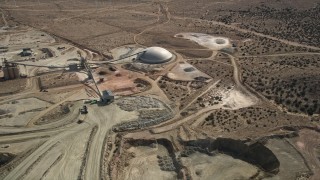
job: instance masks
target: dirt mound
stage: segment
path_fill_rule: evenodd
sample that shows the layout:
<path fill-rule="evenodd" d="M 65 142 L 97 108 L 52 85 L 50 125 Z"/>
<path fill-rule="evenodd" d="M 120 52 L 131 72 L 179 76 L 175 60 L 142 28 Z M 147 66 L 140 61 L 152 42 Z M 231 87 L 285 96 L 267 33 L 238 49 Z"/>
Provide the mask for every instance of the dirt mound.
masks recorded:
<path fill-rule="evenodd" d="M 151 88 L 151 84 L 149 82 L 139 78 L 138 78 L 134 80 L 134 84 L 135 82 L 137 89 L 138 87 L 140 91 L 143 92 L 150 89 Z"/>
<path fill-rule="evenodd" d="M 66 104 L 62 104 L 59 106 L 50 111 L 42 117 L 37 121 L 34 123 L 37 125 L 42 125 L 50 123 L 57 121 L 68 114 L 69 114 L 73 105 L 74 104 L 64 103 Z"/>
<path fill-rule="evenodd" d="M 157 99 L 149 97 L 126 97 L 128 98 L 123 98 L 118 101 L 117 104 L 122 110 L 131 112 L 132 111 L 136 111 L 140 114 L 139 115 L 138 119 L 136 119 L 120 123 L 113 127 L 113 130 L 117 132 L 122 131 L 126 131 L 139 129 L 155 125 L 170 119 L 173 117 L 173 113 L 169 106 Z"/>
<path fill-rule="evenodd" d="M 66 86 L 70 85 L 79 84 L 80 82 L 76 73 L 48 73 L 48 74 L 41 76 L 40 75 L 40 80 L 42 89 L 46 89 L 59 87 Z"/>

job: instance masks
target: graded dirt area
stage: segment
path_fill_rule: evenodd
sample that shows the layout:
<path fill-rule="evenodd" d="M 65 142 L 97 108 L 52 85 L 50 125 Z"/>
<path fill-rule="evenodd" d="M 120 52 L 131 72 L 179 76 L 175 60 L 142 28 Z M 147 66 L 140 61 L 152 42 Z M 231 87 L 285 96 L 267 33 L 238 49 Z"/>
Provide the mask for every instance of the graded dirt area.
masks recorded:
<path fill-rule="evenodd" d="M 191 65 L 187 63 L 182 62 L 178 64 L 167 74 L 167 77 L 173 80 L 178 81 L 193 81 L 199 79 L 209 80 L 211 77 L 201 72 Z"/>
<path fill-rule="evenodd" d="M 177 178 L 175 173 L 174 172 L 162 171 L 158 165 L 158 160 L 157 156 L 163 156 L 168 155 L 166 148 L 160 145 L 155 145 L 155 147 L 154 148 L 150 147 L 146 147 L 142 146 L 138 147 L 133 147 L 129 149 L 128 148 L 128 152 L 131 152 L 135 154 L 135 157 L 130 160 L 129 164 L 130 164 L 125 171 L 127 171 L 128 172 L 124 178 L 122 179 L 131 180 L 135 180 L 142 179 L 146 180 L 151 178 L 152 176 L 152 179 L 164 179 L 173 180 Z M 121 179 L 123 178 L 118 178 Z"/>
<path fill-rule="evenodd" d="M 4 112 L 1 116 L 1 126 L 25 126 L 31 118 L 35 116 L 36 114 L 45 109 L 52 104 L 49 103 L 35 98 L 29 98 L 27 99 L 22 99 L 10 101 L 4 104 L 0 104 L 0 109 Z"/>
<path fill-rule="evenodd" d="M 119 0 L 115 1 L 95 0 L 50 1 L 46 0 L 0 0 L 0 179 L 107 179 L 177 179 L 182 180 L 199 179 L 318 179 L 320 170 L 320 149 L 319 145 L 320 119 L 319 73 L 320 64 L 319 13 L 320 3 L 316 0 L 259 0 L 255 1 L 205 0 L 189 2 L 182 0 Z M 144 62 L 141 58 L 149 47 L 160 47 L 149 54 L 151 58 Z M 173 54 L 168 62 L 167 54 Z"/>
<path fill-rule="evenodd" d="M 277 156 L 280 162 L 280 171 L 278 175 L 277 175 L 279 179 L 292 179 L 304 173 L 308 174 L 310 171 L 309 167 L 305 164 L 304 160 L 300 153 L 287 141 L 285 140 L 272 139 L 268 141 L 267 147 L 269 147 Z M 289 173 L 296 170 L 296 174 Z"/>
<path fill-rule="evenodd" d="M 235 159 L 229 156 L 221 154 L 216 155 L 212 157 L 205 154 L 197 153 L 191 155 L 191 156 L 187 158 L 182 158 L 182 163 L 189 167 L 192 175 L 195 179 L 201 179 L 205 180 L 216 179 L 249 179 L 255 176 L 259 173 L 259 169 L 247 163 L 240 160 Z"/>

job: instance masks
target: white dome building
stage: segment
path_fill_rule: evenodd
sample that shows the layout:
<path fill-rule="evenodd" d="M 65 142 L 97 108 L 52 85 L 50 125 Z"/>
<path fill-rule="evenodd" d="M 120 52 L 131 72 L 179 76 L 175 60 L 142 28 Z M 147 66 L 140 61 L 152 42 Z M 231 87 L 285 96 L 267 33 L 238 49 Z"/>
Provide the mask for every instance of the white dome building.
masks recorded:
<path fill-rule="evenodd" d="M 173 56 L 169 51 L 163 48 L 159 47 L 148 47 L 150 48 L 146 48 L 144 52 L 140 54 L 139 59 L 140 60 L 145 63 L 154 64 L 159 64 L 167 62 L 171 60 Z"/>

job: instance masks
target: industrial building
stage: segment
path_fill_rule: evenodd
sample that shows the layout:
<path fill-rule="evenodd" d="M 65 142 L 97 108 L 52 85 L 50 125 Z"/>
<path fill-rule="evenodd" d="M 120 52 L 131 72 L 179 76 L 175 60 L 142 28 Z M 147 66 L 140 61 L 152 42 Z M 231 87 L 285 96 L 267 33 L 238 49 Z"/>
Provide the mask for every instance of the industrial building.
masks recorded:
<path fill-rule="evenodd" d="M 4 75 L 4 79 L 6 80 L 10 80 L 20 78 L 20 73 L 19 69 L 15 64 L 11 64 L 11 65 L 6 64 L 6 65 L 2 67 L 2 70 Z"/>
<path fill-rule="evenodd" d="M 23 51 L 18 54 L 22 57 L 31 56 L 32 54 L 32 50 L 29 48 L 23 48 Z"/>
<path fill-rule="evenodd" d="M 145 63 L 152 64 L 159 64 L 164 63 L 170 61 L 173 57 L 172 53 L 171 53 L 167 50 L 163 48 L 159 47 L 150 47 L 146 49 L 145 50 L 145 51 L 139 55 L 138 59 Z"/>

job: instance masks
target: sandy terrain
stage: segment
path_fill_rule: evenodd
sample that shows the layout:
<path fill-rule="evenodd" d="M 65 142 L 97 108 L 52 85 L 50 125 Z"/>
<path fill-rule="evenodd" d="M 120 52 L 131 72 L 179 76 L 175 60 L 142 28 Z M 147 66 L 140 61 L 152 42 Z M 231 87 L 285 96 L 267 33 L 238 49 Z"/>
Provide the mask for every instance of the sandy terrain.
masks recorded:
<path fill-rule="evenodd" d="M 56 170 L 60 175 L 56 177 L 57 179 L 64 178 L 75 178 L 79 176 L 80 170 L 81 168 L 91 169 L 85 172 L 91 172 L 83 175 L 90 177 L 99 176 L 98 169 L 96 168 L 96 163 L 100 162 L 100 153 L 96 153 L 102 148 L 104 138 L 106 134 L 114 124 L 133 118 L 136 114 L 123 111 L 117 108 L 117 106 L 109 106 L 103 109 L 95 107 L 89 108 L 89 112 L 94 110 L 95 114 L 88 115 L 85 120 L 87 122 L 80 125 L 73 125 L 70 131 L 67 131 L 54 136 L 41 146 L 15 169 L 5 177 L 9 179 L 23 176 L 26 171 L 29 171 L 28 176 L 35 178 L 39 178 L 48 176 L 51 180 L 51 173 L 55 174 Z M 81 160 L 84 156 L 83 153 L 91 131 L 95 133 L 91 140 L 92 145 L 89 151 L 92 155 L 90 155 L 86 164 L 85 167 L 81 167 Z M 58 164 L 54 162 L 59 158 Z M 42 170 L 36 167 L 38 164 Z M 67 173 L 63 173 L 62 171 L 66 171 Z M 46 163 L 46 166 L 41 165 Z M 49 172 L 46 171 L 50 168 Z M 75 170 L 71 170 L 72 167 Z"/>
<path fill-rule="evenodd" d="M 96 1 L 83 0 L 61 1 L 0 0 L 0 58 L 9 62 L 1 62 L 0 97 L 0 179 L 204 179 L 316 179 L 319 175 L 319 124 L 320 102 L 319 95 L 319 49 L 318 14 L 320 6 L 316 0 L 307 0 L 302 3 L 295 0 L 222 1 L 203 0 L 187 3 L 183 0 L 139 1 L 134 0 Z M 136 59 L 139 53 L 151 46 L 163 47 L 173 54 L 173 60 L 162 64 L 146 64 Z M 115 100 L 104 106 L 100 101 L 99 90 L 112 90 Z M 19 73 L 14 80 L 3 79 L 6 67 L 18 65 Z M 30 48 L 30 54 L 25 56 L 21 54 L 23 48 Z"/>
<path fill-rule="evenodd" d="M 246 95 L 235 89 L 233 90 L 231 90 L 226 96 L 224 101 L 223 102 L 223 106 L 226 108 L 235 109 L 239 109 L 241 108 L 253 106 L 256 103 L 254 98 L 252 98 Z"/>
<path fill-rule="evenodd" d="M 31 118 L 41 111 L 45 109 L 52 104 L 49 103 L 38 99 L 33 98 L 29 98 L 27 99 L 22 99 L 9 102 L 5 104 L 0 105 L 0 109 L 5 111 L 1 118 L 1 126 L 24 126 L 28 123 Z"/>
<path fill-rule="evenodd" d="M 224 179 L 228 180 L 235 179 L 249 179 L 257 174 L 259 170 L 255 167 L 247 163 L 240 160 L 234 159 L 228 155 L 219 154 L 213 157 L 204 154 L 198 153 L 196 153 L 187 158 L 182 158 L 182 162 L 187 165 L 190 169 L 192 176 L 196 179 L 202 179 L 206 180 L 213 179 Z"/>
<path fill-rule="evenodd" d="M 176 179 L 176 174 L 173 172 L 162 171 L 159 166 L 158 164 L 158 160 L 157 155 L 164 156 L 164 155 L 168 155 L 166 151 L 168 151 L 163 146 L 159 145 L 158 145 L 154 148 L 146 147 L 140 146 L 142 147 L 133 147 L 128 150 L 129 152 L 133 152 L 135 155 L 135 157 L 129 161 L 130 164 L 126 170 L 127 171 L 126 176 L 124 179 L 129 180 L 133 180 L 142 179 L 146 180 L 151 178 L 150 177 L 157 180 L 164 179 L 169 179 L 171 180 Z"/>

